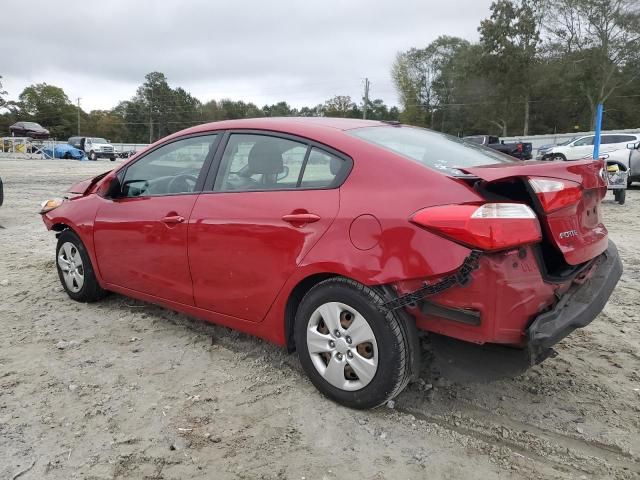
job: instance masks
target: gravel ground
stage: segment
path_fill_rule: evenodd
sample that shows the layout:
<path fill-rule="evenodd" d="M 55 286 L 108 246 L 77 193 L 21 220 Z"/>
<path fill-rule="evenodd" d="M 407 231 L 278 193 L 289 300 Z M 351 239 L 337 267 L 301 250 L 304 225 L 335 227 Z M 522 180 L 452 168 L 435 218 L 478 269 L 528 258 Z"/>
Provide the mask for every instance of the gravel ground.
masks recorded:
<path fill-rule="evenodd" d="M 628 191 L 626 206 L 618 206 L 608 196 L 603 208 L 611 237 L 618 243 L 626 273 L 602 314 L 588 328 L 575 332 L 558 346 L 559 356 L 525 372 L 489 381 L 481 375 L 456 373 L 456 360 L 444 361 L 434 339 L 423 339 L 425 363 L 419 378 L 390 406 L 364 412 L 345 409 L 323 398 L 305 378 L 298 361 L 277 346 L 116 294 L 88 306 L 70 301 L 60 286 L 54 266 L 55 239 L 36 214 L 41 200 L 61 194 L 71 183 L 114 167 L 109 161 L 88 162 L 19 160 L 0 158 L 0 175 L 5 183 L 5 204 L 0 209 L 0 326 L 0 478 L 19 479 L 194 478 L 332 479 L 469 478 L 640 478 L 640 256 L 640 188 Z"/>

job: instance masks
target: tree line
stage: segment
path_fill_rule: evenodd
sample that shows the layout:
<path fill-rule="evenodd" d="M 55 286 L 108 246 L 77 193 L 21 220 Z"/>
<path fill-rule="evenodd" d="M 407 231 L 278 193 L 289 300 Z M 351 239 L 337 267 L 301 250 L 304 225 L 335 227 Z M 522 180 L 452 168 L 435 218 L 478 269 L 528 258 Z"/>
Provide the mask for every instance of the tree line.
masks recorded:
<path fill-rule="evenodd" d="M 145 76 L 145 82 L 138 87 L 135 96 L 129 100 L 123 101 L 111 110 L 94 110 L 88 113 L 74 105 L 62 88 L 44 83 L 32 85 L 25 88 L 15 102 L 1 100 L 5 94 L 0 84 L 0 107 L 4 107 L 5 113 L 0 116 L 0 134 L 8 135 L 10 125 L 19 120 L 37 122 L 48 128 L 53 138 L 64 139 L 77 134 L 80 125 L 80 134 L 106 138 L 116 143 L 148 143 L 185 128 L 202 123 L 230 119 L 282 116 L 323 116 L 353 118 L 363 118 L 364 99 L 358 103 L 348 96 L 337 95 L 313 107 L 294 108 L 284 101 L 260 107 L 251 102 L 227 99 L 202 102 L 181 87 L 171 88 L 166 77 L 162 72 L 151 72 Z M 380 99 L 367 101 L 367 118 L 381 120 L 398 120 L 401 111 L 396 107 L 389 107 Z"/>
<path fill-rule="evenodd" d="M 422 48 L 413 48 L 398 54 L 392 67 L 392 77 L 398 91 L 402 108 L 401 121 L 426 126 L 453 134 L 492 133 L 503 136 L 591 130 L 593 125 L 597 103 L 605 103 L 604 126 L 611 129 L 640 127 L 640 2 L 636 0 L 497 0 L 490 6 L 490 15 L 477 27 L 481 38 L 475 43 L 456 37 L 442 36 Z"/>

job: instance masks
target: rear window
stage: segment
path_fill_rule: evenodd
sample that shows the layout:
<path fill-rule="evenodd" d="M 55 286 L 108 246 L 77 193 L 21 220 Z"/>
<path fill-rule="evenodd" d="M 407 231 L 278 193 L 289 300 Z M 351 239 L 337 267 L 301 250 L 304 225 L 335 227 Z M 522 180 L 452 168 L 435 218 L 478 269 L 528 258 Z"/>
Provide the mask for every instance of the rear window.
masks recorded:
<path fill-rule="evenodd" d="M 517 160 L 489 148 L 478 145 L 453 136 L 421 128 L 404 126 L 400 127 L 393 126 L 369 127 L 354 129 L 347 132 L 352 135 L 416 161 L 430 168 L 449 174 L 458 175 L 464 173 L 457 169 L 499 163 L 511 163 Z"/>

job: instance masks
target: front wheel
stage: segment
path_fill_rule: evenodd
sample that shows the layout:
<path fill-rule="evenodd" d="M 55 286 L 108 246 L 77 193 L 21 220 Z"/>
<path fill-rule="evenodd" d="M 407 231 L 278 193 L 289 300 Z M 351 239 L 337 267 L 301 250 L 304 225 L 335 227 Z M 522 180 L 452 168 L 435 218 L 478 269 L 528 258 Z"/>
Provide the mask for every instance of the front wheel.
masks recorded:
<path fill-rule="evenodd" d="M 567 160 L 565 155 L 558 153 L 554 153 L 556 154 L 551 154 L 550 160 L 555 161 L 565 161 Z"/>
<path fill-rule="evenodd" d="M 88 158 L 92 161 L 96 161 L 97 159 L 97 155 L 94 151 L 90 151 Z"/>
<path fill-rule="evenodd" d="M 63 287 L 70 298 L 79 302 L 84 302 L 88 303 L 97 301 L 104 296 L 106 292 L 100 286 L 97 280 L 88 254 L 82 242 L 76 233 L 68 229 L 62 232 L 59 236 L 56 251 L 56 264 L 59 277 Z"/>
<path fill-rule="evenodd" d="M 384 299 L 374 290 L 349 279 L 333 278 L 319 283 L 308 292 L 300 303 L 295 320 L 295 343 L 302 367 L 318 390 L 331 399 L 348 407 L 362 409 L 376 407 L 395 397 L 405 388 L 411 376 L 413 348 L 401 320 L 395 313 L 384 308 Z"/>

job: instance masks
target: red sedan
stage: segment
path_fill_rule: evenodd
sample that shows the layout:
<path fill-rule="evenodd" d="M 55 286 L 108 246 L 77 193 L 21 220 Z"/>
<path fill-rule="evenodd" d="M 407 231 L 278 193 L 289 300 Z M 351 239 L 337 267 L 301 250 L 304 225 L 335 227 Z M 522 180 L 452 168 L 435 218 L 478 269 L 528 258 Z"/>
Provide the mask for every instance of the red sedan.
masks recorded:
<path fill-rule="evenodd" d="M 622 273 L 622 264 L 602 222 L 601 201 L 606 192 L 600 161 L 520 162 L 491 150 L 437 132 L 385 122 L 321 118 L 276 118 L 227 121 L 193 127 L 160 140 L 119 168 L 74 186 L 66 198 L 43 203 L 42 216 L 47 228 L 57 232 L 56 264 L 61 283 L 72 300 L 94 302 L 110 291 L 154 303 L 258 336 L 297 351 L 303 367 L 318 390 L 344 405 L 359 408 L 375 407 L 399 394 L 418 366 L 417 330 L 425 330 L 480 344 L 493 343 L 527 349 L 532 364 L 542 361 L 561 338 L 592 321 L 603 308 Z"/>

